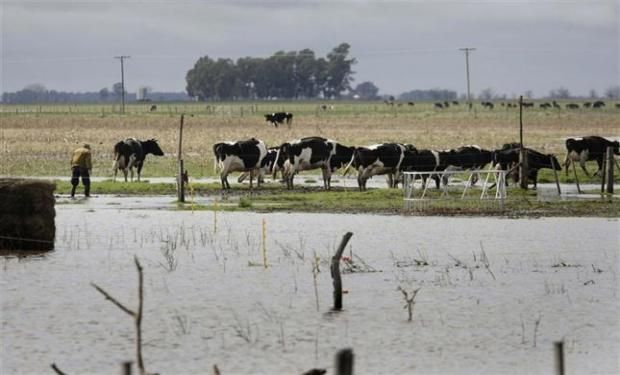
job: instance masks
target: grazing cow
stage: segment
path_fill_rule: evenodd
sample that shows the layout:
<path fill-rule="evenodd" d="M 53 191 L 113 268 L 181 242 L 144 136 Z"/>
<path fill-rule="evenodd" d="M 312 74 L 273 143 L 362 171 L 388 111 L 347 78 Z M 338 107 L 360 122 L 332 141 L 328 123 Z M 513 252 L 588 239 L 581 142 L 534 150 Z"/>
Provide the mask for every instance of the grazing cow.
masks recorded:
<path fill-rule="evenodd" d="M 568 172 L 568 167 L 571 162 L 579 161 L 581 167 L 587 176 L 590 176 L 585 166 L 585 162 L 591 160 L 596 160 L 598 167 L 598 171 L 593 175 L 599 175 L 602 171 L 603 161 L 607 147 L 612 147 L 614 155 L 620 155 L 620 143 L 617 141 L 610 141 L 604 138 L 597 136 L 588 136 L 581 138 L 570 138 L 566 140 L 566 144 L 567 154 L 564 163 L 566 175 Z"/>
<path fill-rule="evenodd" d="M 404 153 L 404 157 L 400 167 L 401 171 L 427 172 L 440 171 L 446 168 L 442 164 L 441 166 L 440 153 L 434 150 L 419 150 L 411 146 L 412 147 L 407 147 Z M 441 187 L 440 186 L 439 176 L 434 174 L 430 176 L 435 182 L 437 188 Z M 423 175 L 423 183 L 426 184 L 427 177 L 429 176 Z"/>
<path fill-rule="evenodd" d="M 409 106 L 413 106 L 416 104 L 414 102 L 410 101 L 406 104 Z"/>
<path fill-rule="evenodd" d="M 457 101 L 452 101 L 452 104 L 455 105 L 459 105 L 459 102 Z"/>
<path fill-rule="evenodd" d="M 434 107 L 439 109 L 443 109 L 444 107 L 442 103 L 440 102 L 436 102 L 435 104 L 434 102 Z"/>
<path fill-rule="evenodd" d="M 533 107 L 534 107 L 534 103 L 532 102 L 523 102 L 522 105 L 524 108 Z"/>
<path fill-rule="evenodd" d="M 584 108 L 590 108 L 592 105 L 592 103 L 590 102 L 584 102 L 583 105 Z"/>
<path fill-rule="evenodd" d="M 528 173 L 528 180 L 533 183 L 533 188 L 537 189 L 537 182 L 538 170 L 545 168 L 550 169 L 561 170 L 561 167 L 556 157 L 552 154 L 544 154 L 529 148 L 525 148 L 527 161 Z M 494 156 L 499 168 L 506 171 L 512 170 L 510 174 L 511 174 L 515 183 L 518 182 L 519 174 L 515 167 L 519 164 L 519 159 L 520 149 L 517 144 L 507 144 L 500 150 L 495 151 Z M 518 147 L 510 147 L 515 145 Z M 509 182 L 506 179 L 506 184 Z"/>
<path fill-rule="evenodd" d="M 250 188 L 252 188 L 252 181 L 255 174 L 259 177 L 261 164 L 267 153 L 267 149 L 263 141 L 253 138 L 245 141 L 214 143 L 213 150 L 216 162 L 220 168 L 220 176 L 222 189 L 231 189 L 227 179 L 228 174 L 235 171 L 250 172 Z M 260 179 L 257 184 L 260 186 Z"/>
<path fill-rule="evenodd" d="M 395 175 L 394 181 L 398 181 L 401 164 L 404 158 L 407 147 L 401 144 L 393 143 L 385 143 L 364 147 L 360 147 L 355 149 L 351 160 L 345 169 L 344 173 L 345 175 L 351 166 L 358 170 L 358 186 L 360 191 L 366 190 L 366 183 L 369 178 L 375 175 L 391 173 Z M 390 187 L 395 187 L 392 183 Z"/>
<path fill-rule="evenodd" d="M 131 181 L 133 181 L 133 167 L 136 167 L 137 173 L 137 181 L 140 181 L 141 171 L 143 167 L 144 161 L 147 154 L 152 154 L 156 156 L 163 156 L 164 154 L 155 139 L 151 139 L 144 141 L 137 140 L 136 138 L 128 138 L 117 143 L 114 147 L 114 156 L 115 160 L 113 166 L 114 175 L 113 179 L 115 182 L 118 170 L 123 170 L 126 183 L 128 171 L 131 171 Z"/>
<path fill-rule="evenodd" d="M 441 152 L 439 154 L 441 167 L 442 165 L 444 170 L 464 170 L 481 169 L 493 161 L 493 152 L 482 148 L 476 145 L 468 145 L 459 147 L 459 148 Z M 472 184 L 475 184 L 478 178 L 477 173 L 472 180 Z M 447 178 L 444 178 L 444 184 L 447 184 Z"/>
<path fill-rule="evenodd" d="M 605 103 L 602 101 L 597 101 L 592 104 L 593 109 L 594 108 L 601 108 L 605 106 Z"/>
<path fill-rule="evenodd" d="M 157 105 L 153 105 L 155 104 L 151 105 L 151 106 L 149 110 L 151 112 L 155 112 L 157 109 Z"/>
<path fill-rule="evenodd" d="M 579 109 L 579 105 L 575 103 L 568 103 L 567 105 L 566 103 L 566 108 L 569 109 Z"/>
<path fill-rule="evenodd" d="M 266 121 L 270 122 L 271 123 L 277 128 L 279 123 L 280 124 L 281 124 L 285 122 L 289 127 L 292 122 L 293 118 L 293 114 L 292 113 L 284 112 L 274 112 L 276 113 L 266 114 L 264 116 Z"/>
<path fill-rule="evenodd" d="M 277 172 L 283 168 L 284 162 L 281 154 L 280 159 L 276 164 L 277 153 L 280 147 L 271 147 L 267 149 L 267 153 L 261 162 L 258 178 L 258 180 L 261 184 L 264 183 L 264 176 L 270 174 L 273 169 L 274 172 L 273 179 L 275 180 Z M 249 172 L 243 172 L 238 178 L 238 183 L 242 183 L 250 174 Z"/>
<path fill-rule="evenodd" d="M 324 185 L 325 190 L 330 189 L 331 173 L 330 160 L 335 148 L 334 142 L 321 137 L 307 137 L 296 141 L 284 143 L 280 146 L 276 160 L 279 160 L 281 154 L 285 162 L 283 173 L 283 177 L 287 185 L 287 189 L 292 189 L 294 176 L 301 171 L 321 168 Z M 285 164 L 288 160 L 288 165 Z"/>
<path fill-rule="evenodd" d="M 554 99 L 552 102 L 552 105 L 554 108 L 561 109 L 561 107 Z"/>
<path fill-rule="evenodd" d="M 493 109 L 494 108 L 494 104 L 492 102 L 485 101 L 481 102 L 481 104 L 484 108 L 485 107 L 489 109 Z"/>
<path fill-rule="evenodd" d="M 542 103 L 538 106 L 542 109 L 546 109 L 551 108 L 551 104 L 547 102 L 543 103 Z"/>

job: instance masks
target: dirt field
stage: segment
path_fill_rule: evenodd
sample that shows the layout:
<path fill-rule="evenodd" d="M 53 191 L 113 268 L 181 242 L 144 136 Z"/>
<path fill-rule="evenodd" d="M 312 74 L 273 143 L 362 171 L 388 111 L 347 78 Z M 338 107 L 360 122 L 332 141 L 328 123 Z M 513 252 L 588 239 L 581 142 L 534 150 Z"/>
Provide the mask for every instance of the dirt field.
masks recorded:
<path fill-rule="evenodd" d="M 317 135 L 333 139 L 348 145 L 366 145 L 386 141 L 410 142 L 419 148 L 445 149 L 467 144 L 476 144 L 489 149 L 500 147 L 503 143 L 519 140 L 519 109 L 502 107 L 498 104 L 492 111 L 476 105 L 471 113 L 462 105 L 441 110 L 433 108 L 432 103 L 419 103 L 414 106 L 388 106 L 380 102 L 335 102 L 333 109 L 321 110 L 319 102 L 225 103 L 223 104 L 159 105 L 157 112 L 148 112 L 149 105 L 128 105 L 126 115 L 113 114 L 110 106 L 1 106 L 1 150 L 4 156 L 0 174 L 16 176 L 32 175 L 50 176 L 67 174 L 70 153 L 80 142 L 90 142 L 94 149 L 94 176 L 111 176 L 112 148 L 117 141 L 127 137 L 158 139 L 167 156 L 160 158 L 148 156 L 142 176 L 173 176 L 176 172 L 176 155 L 178 144 L 178 131 L 181 112 L 187 113 L 183 135 L 184 159 L 191 176 L 198 177 L 213 175 L 212 143 L 224 140 L 237 140 L 252 137 L 263 139 L 269 147 L 305 136 Z M 617 138 L 620 134 L 620 109 L 615 109 L 610 101 L 606 109 L 554 110 L 524 109 L 524 144 L 540 151 L 556 153 L 561 160 L 564 156 L 564 138 L 572 136 L 597 135 Z M 276 129 L 264 121 L 263 114 L 282 110 L 292 112 L 295 116 L 290 130 L 285 126 Z"/>

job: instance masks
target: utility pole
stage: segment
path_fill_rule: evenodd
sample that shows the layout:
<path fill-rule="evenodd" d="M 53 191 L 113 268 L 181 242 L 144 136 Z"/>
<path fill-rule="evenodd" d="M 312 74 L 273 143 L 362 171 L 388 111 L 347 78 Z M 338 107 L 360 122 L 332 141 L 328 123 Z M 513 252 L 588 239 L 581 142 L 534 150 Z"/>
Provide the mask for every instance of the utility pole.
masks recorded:
<path fill-rule="evenodd" d="M 130 58 L 130 56 L 126 56 L 120 55 L 122 56 L 116 56 L 113 58 L 119 59 L 121 64 L 121 98 L 122 102 L 121 109 L 121 113 L 125 114 L 125 96 L 124 75 L 124 59 Z"/>
<path fill-rule="evenodd" d="M 460 48 L 460 50 L 465 52 L 466 62 L 466 66 L 467 86 L 467 97 L 469 110 L 473 109 L 472 108 L 472 104 L 470 92 L 470 83 L 469 62 L 469 52 L 475 50 L 475 48 Z"/>

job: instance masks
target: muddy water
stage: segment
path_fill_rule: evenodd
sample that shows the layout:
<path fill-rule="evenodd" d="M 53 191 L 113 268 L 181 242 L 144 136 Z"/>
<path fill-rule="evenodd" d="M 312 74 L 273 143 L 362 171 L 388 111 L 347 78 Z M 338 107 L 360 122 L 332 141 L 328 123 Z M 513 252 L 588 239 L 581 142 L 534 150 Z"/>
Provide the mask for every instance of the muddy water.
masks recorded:
<path fill-rule="evenodd" d="M 619 373 L 617 354 L 620 350 L 618 280 L 619 225 L 617 219 L 571 218 L 520 219 L 413 217 L 362 215 L 178 212 L 167 210 L 173 198 L 101 198 L 84 203 L 57 205 L 57 250 L 44 256 L 27 258 L 3 257 L 1 267 L 2 339 L 1 374 L 49 374 L 49 364 L 55 363 L 68 373 L 119 373 L 121 361 L 134 359 L 134 336 L 131 318 L 100 295 L 89 283 L 95 282 L 131 308 L 136 305 L 137 276 L 132 257 L 137 256 L 145 268 L 144 353 L 147 370 L 168 374 L 208 374 L 215 363 L 223 373 L 297 374 L 315 367 L 332 369 L 333 354 L 340 348 L 353 347 L 357 374 L 398 373 L 472 374 L 489 373 L 550 373 L 553 369 L 553 341 L 565 340 L 568 373 Z M 327 262 L 346 230 L 355 233 L 345 254 L 362 267 L 361 259 L 375 271 L 344 274 L 344 312 L 330 315 L 332 285 Z M 408 322 L 400 287 L 409 290 L 421 288 L 416 298 L 412 322 Z M 318 312 L 311 265 L 315 254 L 320 258 L 320 272 L 317 276 Z M 263 219 L 265 223 L 267 269 L 263 268 Z"/>

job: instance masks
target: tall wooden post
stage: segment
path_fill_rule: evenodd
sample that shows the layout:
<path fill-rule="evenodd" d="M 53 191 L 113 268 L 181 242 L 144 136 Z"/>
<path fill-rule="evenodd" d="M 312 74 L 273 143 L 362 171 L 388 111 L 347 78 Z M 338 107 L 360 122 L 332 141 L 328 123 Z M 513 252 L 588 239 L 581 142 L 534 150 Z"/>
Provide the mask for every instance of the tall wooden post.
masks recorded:
<path fill-rule="evenodd" d="M 184 114 L 182 114 L 180 118 L 179 138 L 178 151 L 178 164 L 177 187 L 177 194 L 179 202 L 185 202 L 184 189 L 184 169 L 182 155 L 182 139 L 184 119 Z"/>
<path fill-rule="evenodd" d="M 614 193 L 614 156 L 613 149 L 612 147 L 608 147 L 606 153 L 607 151 L 607 174 L 606 172 L 607 178 L 607 193 L 612 194 Z"/>
<path fill-rule="evenodd" d="M 601 193 L 602 195 L 605 191 L 606 184 L 607 170 L 607 149 L 604 155 L 602 164 L 601 169 Z"/>
<path fill-rule="evenodd" d="M 519 136 L 520 142 L 519 165 L 519 169 L 520 187 L 527 190 L 528 174 L 527 158 L 527 154 L 524 148 L 523 141 L 523 96 L 520 96 L 519 103 Z"/>
<path fill-rule="evenodd" d="M 555 163 L 554 158 L 553 156 L 550 156 L 550 159 L 555 180 L 558 193 L 558 195 L 561 195 L 561 191 L 558 174 L 557 172 Z"/>

